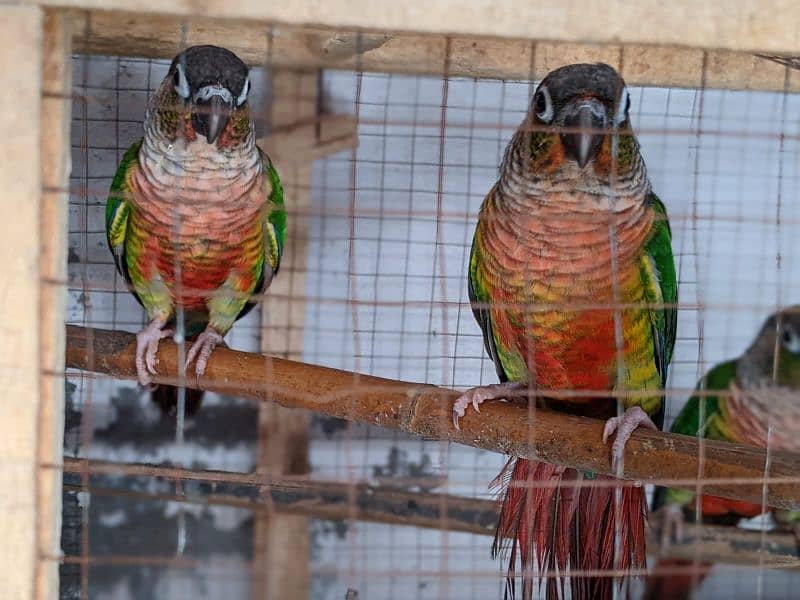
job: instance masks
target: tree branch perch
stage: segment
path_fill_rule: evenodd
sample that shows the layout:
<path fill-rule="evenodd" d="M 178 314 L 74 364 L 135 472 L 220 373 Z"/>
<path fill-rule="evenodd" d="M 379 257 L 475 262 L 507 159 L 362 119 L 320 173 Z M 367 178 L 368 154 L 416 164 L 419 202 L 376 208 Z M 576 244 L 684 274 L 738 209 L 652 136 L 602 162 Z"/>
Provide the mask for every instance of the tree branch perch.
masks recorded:
<path fill-rule="evenodd" d="M 492 500 L 425 492 L 415 492 L 400 488 L 370 485 L 362 482 L 344 483 L 292 478 L 269 479 L 265 475 L 183 469 L 175 467 L 64 458 L 64 487 L 94 495 L 119 496 L 138 501 L 168 500 L 195 504 L 232 506 L 257 511 L 274 511 L 336 521 L 355 520 L 492 536 L 495 530 L 500 505 Z M 686 524 L 684 536 L 662 551 L 661 557 L 749 565 L 763 563 L 766 567 L 800 568 L 800 558 L 795 538 L 790 532 L 769 532 L 762 537 L 761 532 L 743 530 L 735 527 Z M 149 480 L 156 478 L 173 485 L 166 493 L 130 490 L 130 482 L 138 478 Z M 648 548 L 659 548 L 660 530 L 651 527 L 648 531 Z M 88 488 L 84 484 L 84 473 L 88 473 Z M 136 486 L 147 491 L 149 486 Z M 116 476 L 110 480 L 103 475 Z"/>
<path fill-rule="evenodd" d="M 474 447 L 612 476 L 609 447 L 602 443 L 602 421 L 537 409 L 533 420 L 527 408 L 511 403 L 486 403 L 479 415 L 469 411 L 462 420 L 460 432 L 451 425 L 451 406 L 459 392 L 427 385 L 403 382 L 270 357 L 219 348 L 213 353 L 204 377 L 198 380 L 193 373 L 184 380 L 187 387 L 229 394 L 260 401 L 274 401 L 286 407 L 303 409 L 402 431 L 425 438 L 456 442 Z M 766 453 L 758 448 L 704 440 L 702 477 L 698 479 L 699 442 L 691 437 L 640 429 L 635 432 L 626 446 L 623 479 L 651 482 L 694 490 L 701 484 L 704 493 L 760 504 L 764 490 Z M 67 326 L 66 366 L 127 379 L 135 379 L 135 335 L 125 332 Z M 770 507 L 800 510 L 800 462 L 793 453 L 771 452 L 765 499 Z M 177 347 L 172 341 L 163 341 L 159 350 L 159 383 L 179 383 Z"/>

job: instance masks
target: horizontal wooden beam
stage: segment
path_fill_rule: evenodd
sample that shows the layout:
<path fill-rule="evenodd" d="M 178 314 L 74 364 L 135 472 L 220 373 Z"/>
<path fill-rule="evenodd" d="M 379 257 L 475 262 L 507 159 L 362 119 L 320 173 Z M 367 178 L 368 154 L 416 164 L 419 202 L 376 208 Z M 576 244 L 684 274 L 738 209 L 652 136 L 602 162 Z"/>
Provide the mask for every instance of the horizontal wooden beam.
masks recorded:
<path fill-rule="evenodd" d="M 796 0 L 719 0 L 704 2 L 693 0 L 640 0 L 636 2 L 569 0 L 510 0 L 500 3 L 489 0 L 419 0 L 399 3 L 387 0 L 307 0 L 300 2 L 262 2 L 257 0 L 97 0 L 22 0 L 28 3 L 52 7 L 183 16 L 201 15 L 218 19 L 239 19 L 295 25 L 396 32 L 412 32 L 591 43 L 660 44 L 688 47 L 781 52 L 796 52 L 800 50 L 800 29 Z"/>
<path fill-rule="evenodd" d="M 296 514 L 335 521 L 353 520 L 493 536 L 500 508 L 496 501 L 427 492 L 413 492 L 400 488 L 354 483 L 350 484 L 294 478 L 273 480 L 265 476 L 214 471 L 199 471 L 143 464 L 125 464 L 64 458 L 64 483 L 67 488 L 99 495 L 121 496 L 138 501 L 168 500 L 204 505 L 219 505 Z M 731 527 L 685 525 L 683 538 L 662 549 L 658 557 L 749 565 L 763 563 L 765 567 L 800 568 L 800 556 L 794 535 L 781 532 L 762 533 Z M 134 491 L 129 488 L 132 479 L 160 479 L 174 485 L 167 494 L 151 491 Z M 659 548 L 660 530 L 652 527 L 648 533 L 648 548 Z M 85 473 L 89 479 L 88 489 L 84 484 Z M 105 475 L 116 476 L 113 480 L 101 477 Z"/>
<path fill-rule="evenodd" d="M 265 474 L 243 474 L 215 471 L 194 471 L 177 468 L 138 464 L 125 464 L 65 458 L 63 466 L 65 484 L 77 488 L 83 487 L 82 474 L 89 473 L 90 491 L 149 499 L 161 497 L 158 493 L 136 492 L 126 488 L 132 478 L 155 478 L 179 485 L 163 498 L 194 503 L 233 506 L 255 510 L 264 509 L 332 520 L 350 519 L 455 531 L 493 536 L 498 513 L 497 502 L 438 494 L 412 492 L 402 488 L 310 480 L 305 477 L 272 478 Z M 111 487 L 108 480 L 97 481 L 101 475 L 126 476 Z"/>
<path fill-rule="evenodd" d="M 747 53 L 728 50 L 657 46 L 643 43 L 623 43 L 624 37 L 603 45 L 523 39 L 502 39 L 463 35 L 453 36 L 449 42 L 441 36 L 406 33 L 378 34 L 348 32 L 279 26 L 271 28 L 262 22 L 233 21 L 196 17 L 156 16 L 98 11 L 94 12 L 72 12 L 75 51 L 81 53 L 170 59 L 186 45 L 212 43 L 230 48 L 250 64 L 294 68 L 358 69 L 365 71 L 430 75 L 460 77 L 493 78 L 507 80 L 537 80 L 555 67 L 574 62 L 604 61 L 619 69 L 629 84 L 666 87 L 790 91 L 800 91 L 800 71 L 789 69 L 783 64 Z"/>
<path fill-rule="evenodd" d="M 515 403 L 486 403 L 479 414 L 468 410 L 459 431 L 452 426 L 451 407 L 459 392 L 437 387 L 382 378 L 222 348 L 215 349 L 202 380 L 192 376 L 179 381 L 178 348 L 172 341 L 163 341 L 159 350 L 159 383 L 181 383 L 189 387 L 298 408 L 406 432 L 424 438 L 447 441 L 612 476 L 609 446 L 602 443 L 602 421 L 540 409 L 533 412 Z M 800 510 L 800 462 L 794 454 L 771 451 L 768 478 L 764 477 L 767 453 L 754 447 L 705 440 L 701 448 L 695 438 L 668 433 L 637 429 L 626 446 L 623 477 L 636 483 L 649 482 L 692 490 L 702 486 L 702 492 L 758 504 L 765 495 L 768 506 Z M 125 379 L 135 379 L 135 335 L 126 332 L 67 326 L 66 366 Z"/>
<path fill-rule="evenodd" d="M 351 150 L 357 146 L 357 125 L 354 117 L 350 115 L 323 115 L 320 117 L 274 128 L 268 136 L 258 140 L 258 144 L 270 157 L 280 171 L 281 166 L 291 164 L 307 166 L 314 161 L 342 151 Z"/>

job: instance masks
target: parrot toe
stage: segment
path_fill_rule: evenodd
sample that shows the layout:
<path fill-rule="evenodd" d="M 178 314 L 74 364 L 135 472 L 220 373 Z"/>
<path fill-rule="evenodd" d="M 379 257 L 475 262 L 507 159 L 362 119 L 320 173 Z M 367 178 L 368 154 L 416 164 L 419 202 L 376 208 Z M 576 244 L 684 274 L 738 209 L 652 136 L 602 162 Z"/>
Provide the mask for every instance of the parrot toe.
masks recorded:
<path fill-rule="evenodd" d="M 625 446 L 634 430 L 640 426 L 655 430 L 659 430 L 644 410 L 637 406 L 628 408 L 622 416 L 609 418 L 604 427 L 603 436 L 603 442 L 606 443 L 612 434 L 616 432 L 616 438 L 612 447 L 612 468 L 616 471 L 623 458 Z"/>
<path fill-rule="evenodd" d="M 210 327 L 197 337 L 187 355 L 186 362 L 187 367 L 196 358 L 197 360 L 195 370 L 198 377 L 204 374 L 209 358 L 214 348 L 218 345 L 223 343 L 223 336 Z"/>
<path fill-rule="evenodd" d="M 146 386 L 152 383 L 151 375 L 157 374 L 156 366 L 158 362 L 157 353 L 160 340 L 173 334 L 173 331 L 168 329 L 161 329 L 164 325 L 166 320 L 157 318 L 151 321 L 144 329 L 137 334 L 136 358 L 135 361 L 138 380 L 141 385 Z"/>
<path fill-rule="evenodd" d="M 666 552 L 673 543 L 678 542 L 683 539 L 683 526 L 684 522 L 683 511 L 680 505 L 673 504 L 666 504 L 656 511 L 651 518 L 653 524 L 658 523 L 660 531 L 660 546 L 662 553 Z"/>
<path fill-rule="evenodd" d="M 476 412 L 480 413 L 479 405 L 487 400 L 504 399 L 509 395 L 514 396 L 517 391 L 527 388 L 525 384 L 513 382 L 506 382 L 508 383 L 494 384 L 470 389 L 456 399 L 452 409 L 453 415 L 453 423 L 455 428 L 460 430 L 459 419 L 464 416 L 468 407 L 471 404 Z"/>

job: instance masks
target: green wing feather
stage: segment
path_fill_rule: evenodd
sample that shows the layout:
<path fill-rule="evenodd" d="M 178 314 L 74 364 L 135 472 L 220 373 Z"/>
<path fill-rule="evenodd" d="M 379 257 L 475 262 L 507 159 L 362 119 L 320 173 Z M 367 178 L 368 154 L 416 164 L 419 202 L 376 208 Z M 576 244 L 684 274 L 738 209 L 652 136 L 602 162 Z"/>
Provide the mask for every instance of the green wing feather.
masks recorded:
<path fill-rule="evenodd" d="M 676 338 L 677 316 L 678 286 L 672 246 L 671 231 L 665 207 L 658 197 L 652 192 L 648 195 L 647 202 L 657 215 L 651 235 L 645 247 L 645 251 L 655 269 L 656 281 L 646 282 L 645 296 L 649 303 L 664 306 L 651 310 L 651 317 L 658 370 L 662 379 L 662 385 L 666 384 L 668 367 L 671 361 Z"/>
<path fill-rule="evenodd" d="M 481 329 L 485 348 L 487 353 L 493 361 L 500 382 L 506 382 L 509 378 L 502 364 L 496 345 L 492 325 L 491 314 L 489 308 L 490 298 L 484 291 L 477 278 L 477 268 L 480 258 L 479 233 L 477 229 L 472 243 L 467 280 L 469 298 L 473 314 Z"/>
<path fill-rule="evenodd" d="M 267 261 L 273 272 L 273 276 L 278 272 L 285 242 L 286 232 L 286 214 L 284 202 L 284 193 L 279 176 L 270 159 L 265 153 L 261 152 L 262 162 L 266 174 L 271 184 L 271 191 L 269 196 L 270 208 L 267 218 Z"/>
<path fill-rule="evenodd" d="M 703 394 L 695 394 L 688 400 L 671 426 L 670 432 L 691 436 L 727 441 L 734 441 L 726 432 L 723 409 L 719 397 L 712 392 L 727 390 L 736 376 L 736 361 L 732 360 L 717 365 L 698 382 L 696 391 L 708 392 Z M 695 495 L 691 491 L 672 488 L 659 488 L 654 496 L 654 509 L 665 503 L 686 506 Z"/>
<path fill-rule="evenodd" d="M 672 432 L 690 436 L 698 436 L 727 441 L 735 441 L 727 435 L 724 428 L 722 407 L 719 396 L 712 393 L 727 390 L 736 377 L 736 361 L 732 360 L 717 365 L 704 376 L 698 383 L 696 391 L 703 391 L 708 393 L 692 395 L 675 420 L 671 428 Z"/>
<path fill-rule="evenodd" d="M 128 184 L 130 171 L 138 166 L 138 154 L 142 141 L 140 140 L 130 147 L 125 153 L 113 179 L 107 201 L 105 222 L 107 242 L 114 258 L 115 264 L 118 271 L 128 284 L 132 283 L 125 260 L 125 242 L 128 229 L 128 218 L 130 213 L 129 192 Z"/>
<path fill-rule="evenodd" d="M 259 295 L 264 292 L 279 269 L 285 243 L 287 218 L 285 209 L 283 188 L 278 173 L 270 159 L 264 152 L 259 149 L 263 167 L 263 171 L 269 182 L 268 208 L 263 223 L 265 253 L 261 260 L 259 278 L 252 295 Z M 237 316 L 237 320 L 248 314 L 257 303 L 257 301 L 248 301 Z"/>

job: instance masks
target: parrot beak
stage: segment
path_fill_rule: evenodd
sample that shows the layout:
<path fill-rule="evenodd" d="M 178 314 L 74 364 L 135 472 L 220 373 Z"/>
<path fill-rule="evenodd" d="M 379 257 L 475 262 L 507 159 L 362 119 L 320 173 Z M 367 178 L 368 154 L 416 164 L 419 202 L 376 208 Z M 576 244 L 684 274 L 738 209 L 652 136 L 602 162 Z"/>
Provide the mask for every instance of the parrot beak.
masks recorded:
<path fill-rule="evenodd" d="M 600 101 L 593 98 L 579 100 L 567 108 L 568 113 L 564 119 L 564 127 L 568 131 L 560 135 L 567 155 L 574 159 L 580 168 L 584 168 L 595 155 L 601 144 L 605 135 L 605 129 L 607 120 L 605 107 Z"/>
<path fill-rule="evenodd" d="M 205 136 L 209 144 L 213 144 L 226 126 L 232 112 L 232 94 L 226 89 L 219 86 L 205 86 L 198 91 L 194 98 L 194 107 L 192 117 L 192 125 L 197 132 Z"/>

